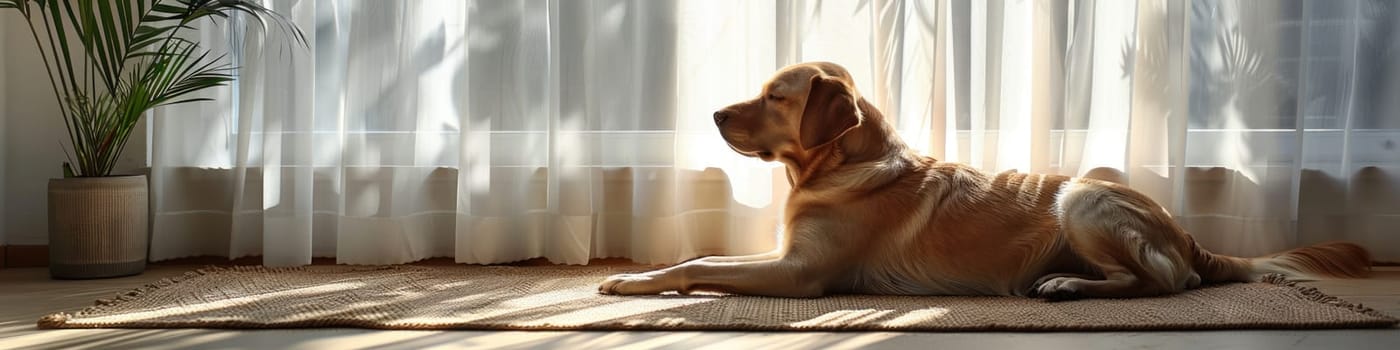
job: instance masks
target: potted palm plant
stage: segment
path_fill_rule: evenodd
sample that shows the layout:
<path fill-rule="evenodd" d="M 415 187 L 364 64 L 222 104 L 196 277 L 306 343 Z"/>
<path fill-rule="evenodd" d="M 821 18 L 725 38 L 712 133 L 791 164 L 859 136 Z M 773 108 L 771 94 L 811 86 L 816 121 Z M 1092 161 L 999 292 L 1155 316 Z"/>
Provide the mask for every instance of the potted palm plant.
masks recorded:
<path fill-rule="evenodd" d="M 50 276 L 65 279 L 116 277 L 144 272 L 148 247 L 148 187 L 145 175 L 113 175 L 113 168 L 139 119 L 148 111 L 159 106 L 208 100 L 190 94 L 209 88 L 225 85 L 233 79 L 234 69 L 220 56 L 181 36 L 197 29 L 192 24 L 200 19 L 218 20 L 241 14 L 266 28 L 271 22 L 302 46 L 307 45 L 301 31 L 288 19 L 252 1 L 231 0 L 0 0 L 0 8 L 16 9 L 24 18 L 45 66 L 67 133 L 62 178 L 51 179 L 48 185 Z"/>

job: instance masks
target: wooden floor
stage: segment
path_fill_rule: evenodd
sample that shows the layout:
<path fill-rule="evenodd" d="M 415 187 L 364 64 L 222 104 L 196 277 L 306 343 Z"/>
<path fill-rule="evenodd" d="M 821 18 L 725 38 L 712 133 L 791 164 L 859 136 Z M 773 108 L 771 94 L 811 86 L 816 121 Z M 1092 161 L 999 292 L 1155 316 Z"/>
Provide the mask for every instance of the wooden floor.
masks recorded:
<path fill-rule="evenodd" d="M 1045 333 L 762 333 L 740 332 L 495 332 L 473 331 L 384 331 L 353 329 L 318 329 L 239 331 L 190 329 L 168 330 L 37 330 L 34 322 L 44 314 L 59 311 L 74 311 L 100 299 L 158 279 L 178 275 L 197 266 L 155 266 L 143 275 L 113 279 L 81 281 L 50 281 L 44 268 L 0 269 L 0 349 L 92 348 L 101 349 L 160 348 L 275 349 L 488 348 L 725 349 L 863 348 L 882 349 L 926 348 L 1013 349 L 1073 349 L 1172 348 L 1193 349 L 1222 348 L 1290 349 L 1299 348 L 1334 349 L 1400 349 L 1400 328 L 1373 330 L 1153 332 Z M 1400 317 L 1400 268 L 1384 267 L 1371 279 L 1308 282 L 1326 292 Z"/>

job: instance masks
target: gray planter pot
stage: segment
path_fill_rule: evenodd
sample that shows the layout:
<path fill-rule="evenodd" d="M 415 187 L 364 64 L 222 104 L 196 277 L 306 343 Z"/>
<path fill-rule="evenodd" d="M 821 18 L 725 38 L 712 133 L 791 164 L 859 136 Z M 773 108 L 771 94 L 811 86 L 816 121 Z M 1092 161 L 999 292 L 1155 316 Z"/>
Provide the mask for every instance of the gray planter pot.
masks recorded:
<path fill-rule="evenodd" d="M 50 272 L 52 277 L 58 279 L 85 279 L 115 277 L 139 274 L 145 270 L 148 246 L 148 187 L 145 175 L 80 178 L 50 179 L 48 186 Z"/>

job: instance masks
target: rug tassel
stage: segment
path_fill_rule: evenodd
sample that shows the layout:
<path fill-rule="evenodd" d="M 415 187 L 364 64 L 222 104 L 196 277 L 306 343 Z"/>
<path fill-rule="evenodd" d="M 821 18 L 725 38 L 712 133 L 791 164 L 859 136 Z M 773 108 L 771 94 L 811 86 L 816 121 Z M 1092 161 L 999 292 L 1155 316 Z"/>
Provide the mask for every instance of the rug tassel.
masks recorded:
<path fill-rule="evenodd" d="M 38 320 L 37 327 L 41 329 L 54 329 L 62 327 L 71 317 L 68 313 L 56 313 L 54 314 L 47 315 Z"/>

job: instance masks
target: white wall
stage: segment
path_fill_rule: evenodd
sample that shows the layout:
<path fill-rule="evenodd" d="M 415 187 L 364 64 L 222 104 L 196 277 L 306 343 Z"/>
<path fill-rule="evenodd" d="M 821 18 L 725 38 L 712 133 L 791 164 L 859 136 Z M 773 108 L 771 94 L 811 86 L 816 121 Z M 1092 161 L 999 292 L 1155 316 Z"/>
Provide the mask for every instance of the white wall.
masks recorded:
<path fill-rule="evenodd" d="M 67 139 L 60 113 L 42 62 L 23 18 L 12 9 L 3 9 L 0 14 L 0 70 L 0 131 L 0 206 L 0 242 L 10 245 L 47 245 L 47 180 L 62 176 L 61 166 L 65 156 L 58 143 Z M 127 151 L 119 161 L 115 173 L 136 173 L 145 163 L 145 130 L 143 122 L 133 133 Z"/>
<path fill-rule="evenodd" d="M 6 122 L 8 118 L 6 93 L 8 82 L 6 78 L 6 57 L 12 49 L 6 46 L 8 34 L 0 35 L 0 48 L 3 48 L 5 53 L 0 53 L 0 248 L 6 244 L 6 205 L 5 200 L 8 196 L 6 190 L 6 167 L 3 161 L 6 157 L 6 135 L 7 131 Z M 0 12 L 0 27 L 5 33 L 9 33 L 11 29 L 6 26 L 9 16 Z"/>
<path fill-rule="evenodd" d="M 14 10 L 3 11 L 4 53 L 4 113 L 6 121 L 4 127 L 3 187 L 4 193 L 4 233 L 6 244 L 15 245 L 45 244 L 47 240 L 46 187 L 48 178 L 61 176 L 60 166 L 63 155 L 56 142 L 64 137 L 62 120 L 57 117 L 59 113 L 41 61 L 24 20 Z"/>

